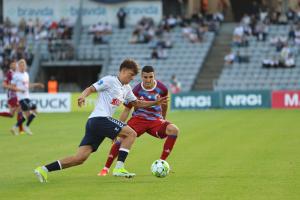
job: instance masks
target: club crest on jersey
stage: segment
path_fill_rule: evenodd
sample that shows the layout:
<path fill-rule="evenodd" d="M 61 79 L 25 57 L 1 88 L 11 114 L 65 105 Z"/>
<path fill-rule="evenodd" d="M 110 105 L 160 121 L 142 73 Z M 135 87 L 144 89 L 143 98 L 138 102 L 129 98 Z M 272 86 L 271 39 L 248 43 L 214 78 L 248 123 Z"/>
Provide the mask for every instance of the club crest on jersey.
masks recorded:
<path fill-rule="evenodd" d="M 97 84 L 100 85 L 104 84 L 103 83 L 103 80 L 99 80 Z"/>
<path fill-rule="evenodd" d="M 119 99 L 116 98 L 112 99 L 112 100 L 111 104 L 117 106 L 118 106 L 122 103 L 121 102 Z"/>

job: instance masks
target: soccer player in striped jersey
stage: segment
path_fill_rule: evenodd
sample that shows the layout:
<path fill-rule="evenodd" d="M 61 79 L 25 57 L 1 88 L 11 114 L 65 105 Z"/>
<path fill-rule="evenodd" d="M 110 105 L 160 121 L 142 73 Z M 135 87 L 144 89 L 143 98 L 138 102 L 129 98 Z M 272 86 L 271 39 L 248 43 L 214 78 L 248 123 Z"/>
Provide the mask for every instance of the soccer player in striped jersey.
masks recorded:
<path fill-rule="evenodd" d="M 132 129 L 136 131 L 138 137 L 142 135 L 146 132 L 150 135 L 157 138 L 162 139 L 166 138 L 160 158 L 161 160 L 166 160 L 172 150 L 177 138 L 179 131 L 176 125 L 166 120 L 166 116 L 168 107 L 166 103 L 165 105 L 155 105 L 151 107 L 145 108 L 137 108 L 135 107 L 131 117 L 127 123 Z M 155 101 L 158 97 L 164 97 L 168 96 L 168 90 L 166 86 L 161 82 L 155 79 L 155 75 L 154 70 L 152 66 L 145 66 L 142 70 L 141 76 L 142 82 L 138 84 L 134 87 L 133 92 L 139 100 L 151 101 Z M 98 176 L 106 176 L 113 161 L 117 157 L 122 139 L 122 138 L 117 139 L 112 146 L 105 165 L 103 169 L 99 172 Z M 125 103 L 124 105 L 125 107 L 120 117 L 121 121 L 125 122 L 128 117 L 131 110 L 134 105 L 130 103 Z"/>
<path fill-rule="evenodd" d="M 85 160 L 87 160 L 91 153 L 95 152 L 106 137 L 114 140 L 117 136 L 123 139 L 118 150 L 118 160 L 113 171 L 113 176 L 125 177 L 130 178 L 136 175 L 127 171 L 124 167 L 124 163 L 131 147 L 135 140 L 136 136 L 136 132 L 126 124 L 118 120 L 111 118 L 118 106 L 125 102 L 131 103 L 133 106 L 140 107 L 148 107 L 167 103 L 167 98 L 165 97 L 158 98 L 153 101 L 146 101 L 138 100 L 133 93 L 129 84 L 134 78 L 138 72 L 139 66 L 133 59 L 125 59 L 120 66 L 118 76 L 106 76 L 89 87 L 84 90 L 78 99 L 78 106 L 82 106 L 84 104 L 85 100 L 91 93 L 98 92 L 98 98 L 97 103 L 86 124 L 85 134 L 79 146 L 77 153 L 73 156 L 67 157 L 49 164 L 36 168 L 34 171 L 41 183 L 42 182 L 47 182 L 48 172 L 59 170 L 83 164 Z"/>
<path fill-rule="evenodd" d="M 17 91 L 21 91 L 14 87 L 11 83 L 12 80 L 17 68 L 17 63 L 16 61 L 12 61 L 10 64 L 10 68 L 8 72 L 7 72 L 4 80 L 2 84 L 3 86 L 3 88 L 7 89 L 7 103 L 9 110 L 9 112 L 0 112 L 0 116 L 13 118 L 12 117 L 16 114 L 14 113 L 18 112 L 17 119 L 17 121 L 22 118 L 22 113 L 20 110 L 20 109 L 17 96 Z M 19 127 L 19 131 L 21 132 L 23 130 L 22 125 L 22 123 Z M 11 133 L 15 134 L 14 132 Z"/>

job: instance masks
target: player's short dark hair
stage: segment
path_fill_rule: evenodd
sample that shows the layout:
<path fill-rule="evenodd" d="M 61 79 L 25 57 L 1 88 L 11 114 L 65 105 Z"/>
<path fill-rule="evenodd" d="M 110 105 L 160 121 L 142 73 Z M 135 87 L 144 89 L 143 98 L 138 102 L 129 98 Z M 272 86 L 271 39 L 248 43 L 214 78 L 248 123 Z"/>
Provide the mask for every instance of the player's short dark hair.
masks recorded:
<path fill-rule="evenodd" d="M 135 75 L 139 73 L 139 66 L 137 62 L 132 59 L 125 59 L 121 64 L 119 70 L 120 72 L 123 69 L 128 69 L 132 70 L 135 74 Z"/>
<path fill-rule="evenodd" d="M 154 72 L 154 68 L 153 67 L 148 65 L 149 66 L 145 66 L 142 68 L 142 72 L 151 73 L 149 72 Z"/>

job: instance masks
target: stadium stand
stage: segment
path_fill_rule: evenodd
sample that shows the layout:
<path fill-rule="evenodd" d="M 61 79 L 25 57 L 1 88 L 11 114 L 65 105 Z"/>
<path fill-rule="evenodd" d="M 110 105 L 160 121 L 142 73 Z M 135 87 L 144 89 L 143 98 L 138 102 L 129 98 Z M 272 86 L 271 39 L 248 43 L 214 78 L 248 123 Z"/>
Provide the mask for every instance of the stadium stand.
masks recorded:
<path fill-rule="evenodd" d="M 115 30 L 110 39 L 110 49 L 111 61 L 105 74 L 115 74 L 121 61 L 125 58 L 129 57 L 137 60 L 141 66 L 148 65 L 153 65 L 157 72 L 157 78 L 165 83 L 169 83 L 173 74 L 177 76 L 182 85 L 182 91 L 188 91 L 190 90 L 198 72 L 200 69 L 214 38 L 214 33 L 208 31 L 205 35 L 204 41 L 201 43 L 190 43 L 184 39 L 181 32 L 181 28 L 176 28 L 170 33 L 174 48 L 168 49 L 168 57 L 165 59 L 151 59 L 150 57 L 152 50 L 149 46 L 149 44 L 132 44 L 128 43 L 133 27 L 120 30 L 119 29 Z"/>
<path fill-rule="evenodd" d="M 275 90 L 288 89 L 292 90 L 300 88 L 300 81 L 298 77 L 300 76 L 299 57 L 297 57 L 299 50 L 293 41 L 289 41 L 288 45 L 291 50 L 291 53 L 295 58 L 296 67 L 292 68 L 285 67 L 267 68 L 263 68 L 262 65 L 263 60 L 273 58 L 278 61 L 280 56 L 280 51 L 270 44 L 270 40 L 275 37 L 283 37 L 288 38 L 288 31 L 291 27 L 287 25 L 273 25 L 268 26 L 268 38 L 264 41 L 259 41 L 253 36 L 248 37 L 248 47 L 232 47 L 232 53 L 236 55 L 238 54 L 250 58 L 245 62 L 234 62 L 231 64 L 225 64 L 222 72 L 219 78 L 215 83 L 214 90 Z"/>

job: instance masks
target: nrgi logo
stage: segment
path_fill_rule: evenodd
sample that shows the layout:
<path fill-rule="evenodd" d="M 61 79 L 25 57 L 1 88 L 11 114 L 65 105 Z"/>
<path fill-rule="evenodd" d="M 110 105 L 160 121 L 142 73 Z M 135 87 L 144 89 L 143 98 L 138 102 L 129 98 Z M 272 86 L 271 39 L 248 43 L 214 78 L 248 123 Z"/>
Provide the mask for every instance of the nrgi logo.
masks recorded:
<path fill-rule="evenodd" d="M 212 106 L 212 103 L 211 96 L 208 96 L 202 95 L 200 96 L 176 96 L 175 99 L 175 108 L 208 108 Z"/>
<path fill-rule="evenodd" d="M 235 94 L 231 95 L 227 94 L 225 97 L 225 105 L 228 106 L 261 106 L 262 104 L 262 95 L 260 94 Z"/>

